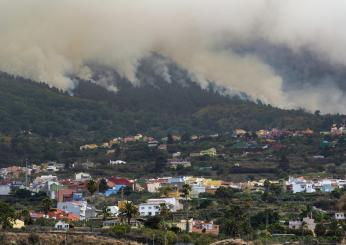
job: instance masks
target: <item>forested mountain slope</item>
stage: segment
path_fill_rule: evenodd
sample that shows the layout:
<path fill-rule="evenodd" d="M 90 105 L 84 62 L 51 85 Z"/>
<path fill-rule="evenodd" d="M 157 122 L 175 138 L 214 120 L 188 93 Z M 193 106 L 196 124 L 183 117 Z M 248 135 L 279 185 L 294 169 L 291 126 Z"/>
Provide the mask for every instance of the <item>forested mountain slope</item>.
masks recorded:
<path fill-rule="evenodd" d="M 118 92 L 112 92 L 89 81 L 80 81 L 72 95 L 43 84 L 12 76 L 4 73 L 0 73 L 0 159 L 4 162 L 10 162 L 27 157 L 39 160 L 59 158 L 63 156 L 75 154 L 80 144 L 94 142 L 99 143 L 112 137 L 140 133 L 156 136 L 165 136 L 168 132 L 205 134 L 230 131 L 235 128 L 243 128 L 249 130 L 275 127 L 304 129 L 308 127 L 319 130 L 328 128 L 332 122 L 343 121 L 343 116 L 319 116 L 299 110 L 284 110 L 234 97 L 223 95 L 222 91 L 211 84 L 208 88 L 203 89 L 189 78 L 185 73 L 174 66 L 170 83 L 153 73 L 149 63 L 139 68 L 138 75 L 142 83 L 135 86 L 115 73 L 111 76 L 113 80 L 109 82 L 118 88 Z M 99 68 L 95 76 L 101 76 L 106 70 Z"/>

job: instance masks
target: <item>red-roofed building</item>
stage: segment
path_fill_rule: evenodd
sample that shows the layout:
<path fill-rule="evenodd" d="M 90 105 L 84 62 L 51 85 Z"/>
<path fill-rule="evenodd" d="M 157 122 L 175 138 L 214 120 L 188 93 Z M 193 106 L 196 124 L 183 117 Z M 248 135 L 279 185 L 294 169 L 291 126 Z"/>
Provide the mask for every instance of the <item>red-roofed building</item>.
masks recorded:
<path fill-rule="evenodd" d="M 30 212 L 30 217 L 34 220 L 41 218 L 44 218 L 44 213 L 40 212 Z"/>
<path fill-rule="evenodd" d="M 116 177 L 112 177 L 108 179 L 108 182 L 112 182 L 109 184 L 113 185 L 114 183 L 114 186 L 113 187 L 117 185 L 122 185 L 127 186 L 134 190 L 135 188 L 135 182 L 132 180 L 127 179 L 127 178 Z"/>
<path fill-rule="evenodd" d="M 78 221 L 80 220 L 79 216 L 75 214 L 66 212 L 62 210 L 58 209 L 51 209 L 48 213 L 46 218 L 58 220 Z M 35 220 L 40 218 L 44 218 L 45 217 L 44 213 L 40 212 L 30 212 L 30 217 Z"/>
<path fill-rule="evenodd" d="M 57 195 L 56 196 L 57 202 L 61 202 L 68 201 L 72 200 L 73 196 L 73 193 L 76 192 L 76 189 L 61 189 L 57 191 Z"/>
<path fill-rule="evenodd" d="M 80 217 L 75 214 L 66 212 L 62 210 L 58 209 L 53 209 L 48 213 L 48 217 L 53 219 L 60 220 L 78 221 L 80 220 Z"/>
<path fill-rule="evenodd" d="M 65 186 L 69 189 L 72 189 L 76 191 L 74 192 L 87 192 L 87 182 L 89 181 L 79 181 L 68 179 L 64 179 L 66 180 L 60 180 L 59 182 L 60 184 Z"/>

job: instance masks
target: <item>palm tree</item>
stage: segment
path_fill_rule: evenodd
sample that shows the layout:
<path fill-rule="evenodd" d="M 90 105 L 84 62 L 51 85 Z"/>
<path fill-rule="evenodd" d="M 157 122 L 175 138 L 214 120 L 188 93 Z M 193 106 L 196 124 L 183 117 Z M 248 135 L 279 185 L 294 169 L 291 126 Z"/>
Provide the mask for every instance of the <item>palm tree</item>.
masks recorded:
<path fill-rule="evenodd" d="M 23 218 L 25 225 L 31 225 L 33 222 L 32 217 L 31 219 L 30 213 L 28 209 L 26 209 L 22 210 L 19 214 L 19 215 L 22 219 Z"/>
<path fill-rule="evenodd" d="M 87 184 L 87 188 L 91 195 L 92 195 L 96 192 L 98 187 L 96 182 L 93 180 L 89 180 Z"/>
<path fill-rule="evenodd" d="M 164 186 L 160 188 L 159 189 L 159 193 L 161 197 L 168 197 L 170 192 L 172 192 L 174 190 L 173 187 L 168 185 L 169 186 Z"/>
<path fill-rule="evenodd" d="M 102 209 L 103 219 L 104 220 L 106 220 L 111 214 L 107 206 L 108 205 L 104 205 Z"/>
<path fill-rule="evenodd" d="M 191 186 L 187 184 L 184 184 L 182 188 L 183 188 L 182 190 L 183 196 L 185 199 L 185 205 L 184 205 L 186 209 L 186 232 L 189 232 L 189 205 L 188 200 L 191 190 Z"/>
<path fill-rule="evenodd" d="M 183 196 L 187 199 L 189 197 L 191 190 L 191 186 L 187 184 L 184 184 L 182 188 L 183 188 L 182 190 Z"/>
<path fill-rule="evenodd" d="M 169 206 L 168 207 L 166 203 L 161 203 L 160 206 L 160 214 L 159 214 L 162 220 L 162 222 L 161 223 L 165 232 L 164 239 L 164 244 L 167 244 L 167 227 L 166 220 L 171 217 L 171 210 Z"/>
<path fill-rule="evenodd" d="M 131 202 L 126 202 L 123 208 L 120 209 L 120 215 L 127 218 L 128 225 L 130 225 L 131 221 L 132 218 L 138 215 L 138 210 L 136 206 Z"/>
<path fill-rule="evenodd" d="M 42 209 L 45 215 L 46 217 L 48 213 L 51 209 L 52 203 L 52 202 L 49 198 L 46 198 L 42 200 Z"/>
<path fill-rule="evenodd" d="M 159 214 L 163 221 L 164 219 L 164 221 L 172 217 L 172 215 L 170 207 L 165 203 L 161 203 L 160 206 L 159 211 L 160 209 L 160 213 Z"/>

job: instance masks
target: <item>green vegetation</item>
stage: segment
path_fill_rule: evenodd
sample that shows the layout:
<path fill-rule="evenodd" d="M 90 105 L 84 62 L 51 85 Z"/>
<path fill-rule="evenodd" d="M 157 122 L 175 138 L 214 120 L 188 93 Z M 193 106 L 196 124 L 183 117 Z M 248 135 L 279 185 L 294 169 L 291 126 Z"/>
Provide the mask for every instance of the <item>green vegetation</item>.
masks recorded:
<path fill-rule="evenodd" d="M 6 203 L 2 202 L 0 202 L 0 224 L 2 229 L 5 229 L 12 228 L 12 225 L 15 220 L 16 216 L 15 214 L 15 210 Z"/>
<path fill-rule="evenodd" d="M 88 143 L 99 143 L 112 137 L 140 133 L 159 137 L 164 136 L 169 132 L 179 132 L 187 135 L 195 133 L 204 134 L 229 131 L 235 128 L 241 128 L 253 130 L 272 127 L 304 129 L 308 127 L 315 129 L 324 129 L 330 126 L 332 122 L 339 122 L 343 120 L 344 116 L 321 116 L 307 113 L 301 110 L 281 110 L 270 106 L 220 95 L 212 87 L 204 90 L 191 81 L 186 81 L 186 86 L 176 83 L 157 82 L 158 88 L 150 84 L 143 83 L 141 87 L 134 87 L 125 81 L 118 81 L 119 92 L 115 94 L 88 82 L 81 82 L 74 92 L 74 96 L 43 84 L 36 83 L 31 81 L 1 73 L 0 78 L 0 154 L 1 164 L 7 164 L 15 162 L 24 162 L 25 158 L 31 161 L 62 160 L 70 163 L 80 157 L 79 146 Z"/>

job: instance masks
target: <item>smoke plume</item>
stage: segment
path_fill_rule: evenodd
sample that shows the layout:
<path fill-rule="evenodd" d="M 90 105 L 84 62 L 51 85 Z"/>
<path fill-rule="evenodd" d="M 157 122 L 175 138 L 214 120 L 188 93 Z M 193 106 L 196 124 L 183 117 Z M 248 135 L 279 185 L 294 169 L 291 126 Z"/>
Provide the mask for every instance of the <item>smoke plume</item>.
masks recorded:
<path fill-rule="evenodd" d="M 51 85 L 66 90 L 72 89 L 77 85 L 70 77 L 77 77 L 88 80 L 92 78 L 92 71 L 88 65 L 93 63 L 113 68 L 122 76 L 137 84 L 136 70 L 140 60 L 153 52 L 166 56 L 188 70 L 203 87 L 209 80 L 229 89 L 231 93 L 244 92 L 252 98 L 283 108 L 303 108 L 325 112 L 346 112 L 342 105 L 346 103 L 346 96 L 338 84 L 331 81 L 321 84 L 306 84 L 294 89 L 287 89 L 286 82 L 274 69 L 255 54 L 239 54 L 233 50 L 233 44 L 250 44 L 259 40 L 274 45 L 281 45 L 297 53 L 307 49 L 329 64 L 344 67 L 346 63 L 346 50 L 344 46 L 346 39 L 346 33 L 343 29 L 343 23 L 346 23 L 346 2 L 342 0 L 304 0 L 300 1 L 286 0 L 173 0 L 61 0 L 57 1 L 37 0 L 0 0 L 0 70 L 35 80 L 46 82 Z M 106 77 L 95 82 L 113 91 L 118 90 L 109 82 L 112 78 Z M 155 72 L 162 72 L 170 83 L 170 77 L 163 63 Z"/>

